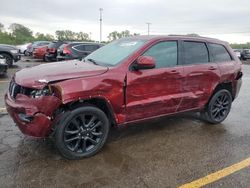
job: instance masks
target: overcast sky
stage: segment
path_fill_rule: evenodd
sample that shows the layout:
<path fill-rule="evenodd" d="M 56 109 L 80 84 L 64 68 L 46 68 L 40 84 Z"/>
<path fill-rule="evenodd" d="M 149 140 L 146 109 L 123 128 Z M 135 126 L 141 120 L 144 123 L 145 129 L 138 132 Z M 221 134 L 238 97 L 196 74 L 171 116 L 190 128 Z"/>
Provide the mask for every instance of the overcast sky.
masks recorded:
<path fill-rule="evenodd" d="M 150 34 L 178 34 L 197 33 L 204 36 L 214 37 L 231 42 L 250 42 L 250 4 L 249 0 L 160 0 L 2 0 L 0 7 L 0 22 L 7 27 L 12 23 L 19 23 L 24 25 L 36 32 L 41 32 L 54 34 L 56 30 L 68 29 L 76 32 L 81 31 L 91 34 L 91 38 L 95 40 L 99 40 L 99 7 L 103 8 L 103 39 L 105 40 L 108 34 L 115 30 L 120 31 L 128 29 L 133 33 L 147 34 L 147 27 L 146 22 L 152 23 L 150 27 Z"/>

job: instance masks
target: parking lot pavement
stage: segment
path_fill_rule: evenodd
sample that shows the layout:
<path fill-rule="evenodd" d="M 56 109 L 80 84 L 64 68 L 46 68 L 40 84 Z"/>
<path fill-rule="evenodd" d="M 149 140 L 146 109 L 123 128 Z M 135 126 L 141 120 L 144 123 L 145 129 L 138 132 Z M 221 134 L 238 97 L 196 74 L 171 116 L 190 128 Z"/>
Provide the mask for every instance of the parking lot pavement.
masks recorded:
<path fill-rule="evenodd" d="M 216 125 L 210 125 L 198 119 L 196 114 L 186 114 L 173 117 L 168 117 L 119 129 L 112 129 L 109 138 L 108 142 L 98 154 L 90 158 L 78 161 L 72 161 L 66 160 L 59 156 L 53 145 L 51 140 L 36 140 L 22 135 L 8 115 L 0 112 L 0 187 L 109 187 L 177 187 L 197 180 L 201 183 L 206 181 L 206 176 L 213 178 L 213 173 L 221 178 L 214 178 L 206 187 L 250 187 L 250 167 L 244 160 L 250 158 L 250 110 L 249 106 L 250 102 L 250 65 L 243 65 L 243 69 L 244 75 L 242 88 L 239 97 L 234 101 L 231 112 L 228 117 L 222 124 Z M 0 108 L 5 106 L 3 99 L 4 93 L 8 86 L 8 81 L 16 70 L 29 66 L 34 66 L 40 62 L 19 62 L 15 67 L 9 70 L 9 75 L 0 79 L 0 97 L 1 95 Z M 241 168 L 237 170 L 234 164 L 239 163 Z"/>

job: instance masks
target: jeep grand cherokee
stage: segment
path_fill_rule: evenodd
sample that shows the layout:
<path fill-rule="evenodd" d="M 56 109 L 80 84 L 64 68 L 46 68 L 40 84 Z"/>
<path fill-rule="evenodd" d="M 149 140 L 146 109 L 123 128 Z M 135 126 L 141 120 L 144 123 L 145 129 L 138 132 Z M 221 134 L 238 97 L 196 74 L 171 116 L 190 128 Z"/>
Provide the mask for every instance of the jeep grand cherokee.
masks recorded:
<path fill-rule="evenodd" d="M 241 63 L 227 43 L 219 40 L 200 37 L 174 36 L 136 36 L 115 41 L 97 50 L 80 61 L 76 60 L 69 62 L 46 64 L 21 70 L 14 75 L 5 98 L 6 106 L 9 113 L 23 133 L 35 137 L 46 137 L 50 135 L 55 138 L 55 145 L 63 156 L 70 159 L 77 159 L 94 155 L 102 148 L 108 136 L 110 126 L 119 126 L 130 123 L 187 111 L 200 111 L 205 120 L 214 124 L 222 122 L 229 114 L 232 102 L 237 97 L 241 84 Z"/>

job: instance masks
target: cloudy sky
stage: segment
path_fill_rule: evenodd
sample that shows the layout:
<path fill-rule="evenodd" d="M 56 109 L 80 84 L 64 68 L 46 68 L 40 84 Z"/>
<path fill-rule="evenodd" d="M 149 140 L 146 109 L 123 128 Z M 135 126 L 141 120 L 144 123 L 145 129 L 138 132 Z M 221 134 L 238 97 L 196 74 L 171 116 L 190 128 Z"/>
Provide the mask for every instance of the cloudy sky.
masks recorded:
<path fill-rule="evenodd" d="M 147 34 L 147 22 L 152 23 L 150 27 L 150 34 L 178 34 L 197 33 L 204 36 L 213 37 L 228 41 L 241 43 L 250 42 L 250 4 L 249 0 L 2 0 L 0 8 L 0 22 L 7 27 L 12 23 L 20 23 L 30 28 L 35 32 L 41 32 L 53 34 L 56 30 L 69 29 L 76 32 L 81 31 L 91 34 L 91 38 L 95 40 L 99 40 L 99 7 L 103 8 L 103 39 L 105 40 L 108 34 L 114 30 L 121 31 L 127 29 L 134 33 Z"/>

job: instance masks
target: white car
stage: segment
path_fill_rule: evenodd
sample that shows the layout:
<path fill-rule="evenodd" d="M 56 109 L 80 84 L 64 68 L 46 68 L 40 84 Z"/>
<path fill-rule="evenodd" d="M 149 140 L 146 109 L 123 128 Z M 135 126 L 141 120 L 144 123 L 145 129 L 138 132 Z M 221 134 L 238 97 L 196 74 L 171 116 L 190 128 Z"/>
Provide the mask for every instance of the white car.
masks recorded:
<path fill-rule="evenodd" d="M 30 45 L 31 45 L 31 43 L 27 43 L 25 44 L 16 46 L 19 50 L 20 53 L 26 55 L 28 55 L 27 47 Z"/>
<path fill-rule="evenodd" d="M 241 57 L 241 50 L 239 49 L 233 49 L 233 50 L 238 58 L 240 59 Z"/>

